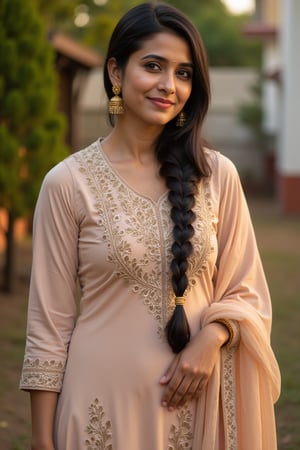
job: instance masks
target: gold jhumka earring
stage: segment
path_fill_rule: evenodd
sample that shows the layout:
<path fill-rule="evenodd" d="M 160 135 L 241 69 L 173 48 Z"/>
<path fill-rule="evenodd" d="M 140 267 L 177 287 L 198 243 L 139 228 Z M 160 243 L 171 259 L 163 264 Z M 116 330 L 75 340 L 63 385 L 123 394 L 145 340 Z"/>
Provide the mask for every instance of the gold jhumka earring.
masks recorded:
<path fill-rule="evenodd" d="M 119 115 L 124 113 L 123 101 L 121 97 L 118 95 L 121 93 L 121 89 L 119 86 L 115 85 L 112 87 L 112 91 L 114 95 L 109 101 L 109 105 L 108 107 L 109 113 L 115 115 Z"/>
<path fill-rule="evenodd" d="M 176 122 L 176 127 L 183 127 L 186 122 L 186 113 L 182 110 L 178 116 Z"/>

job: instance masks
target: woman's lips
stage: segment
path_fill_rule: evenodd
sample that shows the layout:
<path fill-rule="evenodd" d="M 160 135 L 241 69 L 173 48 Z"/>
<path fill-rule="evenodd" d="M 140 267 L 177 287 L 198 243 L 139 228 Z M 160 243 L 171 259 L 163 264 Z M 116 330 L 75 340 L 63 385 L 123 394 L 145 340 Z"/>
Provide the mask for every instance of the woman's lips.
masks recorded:
<path fill-rule="evenodd" d="M 147 98 L 158 107 L 164 109 L 166 109 L 174 105 L 175 104 L 171 101 L 167 99 L 163 98 L 158 98 L 154 97 L 150 98 L 151 97 Z"/>

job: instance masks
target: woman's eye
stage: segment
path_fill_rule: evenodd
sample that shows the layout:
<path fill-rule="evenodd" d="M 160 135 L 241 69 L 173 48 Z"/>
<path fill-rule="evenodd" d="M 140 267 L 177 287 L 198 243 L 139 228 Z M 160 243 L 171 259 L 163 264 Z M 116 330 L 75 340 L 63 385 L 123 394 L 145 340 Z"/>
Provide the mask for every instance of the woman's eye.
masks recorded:
<path fill-rule="evenodd" d="M 192 75 L 190 71 L 185 69 L 181 69 L 177 71 L 177 75 L 180 77 L 188 80 L 191 79 Z"/>
<path fill-rule="evenodd" d="M 160 65 L 158 63 L 152 62 L 150 62 L 146 64 L 145 67 L 150 70 L 155 71 L 159 71 L 160 69 Z"/>

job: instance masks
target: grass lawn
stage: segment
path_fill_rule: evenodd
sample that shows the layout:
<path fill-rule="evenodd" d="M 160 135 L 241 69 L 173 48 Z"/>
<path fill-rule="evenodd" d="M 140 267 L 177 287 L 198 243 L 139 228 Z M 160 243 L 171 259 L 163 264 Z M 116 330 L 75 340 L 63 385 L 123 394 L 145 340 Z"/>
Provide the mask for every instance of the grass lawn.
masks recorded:
<path fill-rule="evenodd" d="M 271 292 L 273 303 L 273 330 L 272 337 L 273 347 L 279 362 L 282 374 L 282 393 L 279 401 L 276 406 L 278 437 L 278 450 L 300 450 L 300 287 L 300 218 L 282 218 L 274 205 L 268 201 L 249 201 L 259 246 Z M 24 341 L 30 261 L 30 243 L 27 242 L 18 247 L 16 266 L 17 278 L 14 294 L 9 296 L 0 294 L 0 340 L 1 344 L 0 351 L 0 450 L 28 450 L 30 446 L 30 428 L 28 395 L 17 390 L 24 348 Z"/>

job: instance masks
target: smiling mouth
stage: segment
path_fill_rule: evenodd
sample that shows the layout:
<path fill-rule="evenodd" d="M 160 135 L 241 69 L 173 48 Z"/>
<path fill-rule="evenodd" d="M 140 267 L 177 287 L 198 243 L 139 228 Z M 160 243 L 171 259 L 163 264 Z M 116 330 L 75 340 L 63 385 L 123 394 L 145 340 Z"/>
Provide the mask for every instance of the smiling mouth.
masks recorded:
<path fill-rule="evenodd" d="M 167 99 L 163 98 L 154 98 L 148 97 L 149 100 L 157 106 L 161 108 L 167 108 L 174 105 L 175 104 L 171 101 Z"/>

